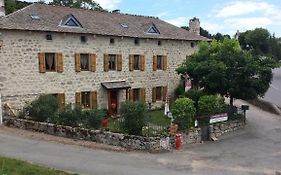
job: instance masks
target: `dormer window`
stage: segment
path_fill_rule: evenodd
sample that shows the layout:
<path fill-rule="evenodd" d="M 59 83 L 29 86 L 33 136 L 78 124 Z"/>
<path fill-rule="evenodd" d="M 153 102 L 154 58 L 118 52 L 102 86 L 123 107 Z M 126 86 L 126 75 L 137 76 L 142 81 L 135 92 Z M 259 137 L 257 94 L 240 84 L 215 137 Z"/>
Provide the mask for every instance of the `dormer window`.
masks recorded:
<path fill-rule="evenodd" d="M 82 26 L 78 20 L 71 14 L 69 15 L 67 15 L 61 22 L 61 26 L 68 27 L 82 27 Z"/>
<path fill-rule="evenodd" d="M 152 24 L 149 28 L 146 33 L 149 34 L 160 34 L 159 30 L 158 30 L 154 24 Z"/>

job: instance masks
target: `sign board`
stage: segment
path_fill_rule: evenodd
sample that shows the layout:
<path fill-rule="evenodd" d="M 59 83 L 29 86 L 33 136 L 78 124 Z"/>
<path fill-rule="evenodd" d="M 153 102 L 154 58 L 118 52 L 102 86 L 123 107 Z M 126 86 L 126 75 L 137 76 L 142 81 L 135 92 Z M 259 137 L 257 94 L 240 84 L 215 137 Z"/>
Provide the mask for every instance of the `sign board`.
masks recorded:
<path fill-rule="evenodd" d="M 219 114 L 210 116 L 210 123 L 214 123 L 221 122 L 229 120 L 228 119 L 227 113 L 222 113 L 224 114 Z"/>

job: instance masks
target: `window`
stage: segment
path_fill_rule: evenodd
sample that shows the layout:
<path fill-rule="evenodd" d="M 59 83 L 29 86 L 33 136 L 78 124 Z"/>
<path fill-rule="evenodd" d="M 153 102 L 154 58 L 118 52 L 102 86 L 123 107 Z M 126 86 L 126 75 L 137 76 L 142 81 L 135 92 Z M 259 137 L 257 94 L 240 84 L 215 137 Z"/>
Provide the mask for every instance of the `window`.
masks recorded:
<path fill-rule="evenodd" d="M 152 102 L 154 102 L 162 100 L 164 101 L 167 95 L 167 86 L 157 86 L 159 87 L 154 87 L 152 90 Z"/>
<path fill-rule="evenodd" d="M 162 44 L 162 42 L 160 41 L 158 41 L 158 46 L 161 46 Z"/>
<path fill-rule="evenodd" d="M 140 43 L 138 38 L 135 38 L 134 41 L 135 45 L 139 45 Z"/>
<path fill-rule="evenodd" d="M 38 53 L 39 63 L 39 71 L 40 73 L 51 72 L 59 72 L 59 73 L 63 72 L 63 54 L 61 53 Z"/>
<path fill-rule="evenodd" d="M 145 101 L 145 99 L 146 93 L 145 88 L 137 88 L 135 89 L 130 89 L 129 91 L 129 95 L 130 101 Z"/>
<path fill-rule="evenodd" d="M 159 70 L 163 69 L 163 56 L 158 55 L 157 58 L 157 69 L 161 69 Z"/>
<path fill-rule="evenodd" d="M 81 104 L 82 108 L 86 109 L 84 108 L 90 108 L 91 105 L 90 102 L 91 104 L 90 100 L 91 102 L 90 97 L 90 92 L 81 92 Z"/>
<path fill-rule="evenodd" d="M 45 53 L 45 59 L 46 71 L 51 71 L 49 72 L 54 71 L 55 73 L 56 69 L 56 65 L 55 54 L 53 53 Z"/>
<path fill-rule="evenodd" d="M 90 70 L 89 67 L 89 54 L 80 54 L 80 63 L 81 71 L 89 71 Z"/>
<path fill-rule="evenodd" d="M 160 70 L 166 70 L 167 68 L 167 56 L 161 55 L 155 55 L 157 56 L 153 56 L 153 71 Z"/>
<path fill-rule="evenodd" d="M 140 89 L 133 89 L 133 101 L 139 101 L 140 99 Z"/>
<path fill-rule="evenodd" d="M 117 60 L 116 55 L 109 55 L 109 70 L 116 70 L 116 64 Z"/>
<path fill-rule="evenodd" d="M 140 70 L 140 58 L 141 60 L 140 55 L 134 55 L 134 63 L 133 67 L 134 65 L 134 70 Z"/>
<path fill-rule="evenodd" d="M 58 102 L 59 108 L 63 108 L 65 105 L 65 94 L 63 93 L 59 93 L 55 94 L 50 94 L 57 98 Z"/>
<path fill-rule="evenodd" d="M 96 70 L 96 54 L 80 53 L 76 53 L 75 56 L 75 68 L 76 72 L 85 71 L 90 71 L 95 72 Z"/>
<path fill-rule="evenodd" d="M 83 43 L 87 42 L 87 40 L 86 36 L 80 36 L 80 41 Z"/>
<path fill-rule="evenodd" d="M 129 69 L 130 71 L 137 70 L 144 71 L 145 69 L 145 59 L 144 55 L 129 55 Z"/>
<path fill-rule="evenodd" d="M 80 105 L 83 109 L 92 109 L 97 108 L 97 92 L 95 91 L 85 91 L 83 92 L 79 92 L 75 94 L 76 104 L 76 105 Z"/>
<path fill-rule="evenodd" d="M 110 54 L 104 54 L 104 71 L 107 72 L 110 70 L 113 71 L 117 70 L 118 71 L 122 71 L 122 55 Z"/>
<path fill-rule="evenodd" d="M 52 40 L 52 35 L 51 34 L 47 34 L 46 36 L 46 40 Z"/>
<path fill-rule="evenodd" d="M 158 30 L 154 24 L 152 24 L 149 28 L 146 33 L 149 34 L 160 34 L 159 30 Z"/>
<path fill-rule="evenodd" d="M 110 44 L 114 44 L 115 42 L 114 38 L 110 38 Z"/>
<path fill-rule="evenodd" d="M 82 26 L 78 20 L 71 14 L 66 15 L 64 18 L 63 18 L 61 22 L 61 26 L 66 27 L 82 27 Z"/>
<path fill-rule="evenodd" d="M 195 47 L 195 43 L 193 42 L 191 42 L 190 45 L 193 49 Z"/>

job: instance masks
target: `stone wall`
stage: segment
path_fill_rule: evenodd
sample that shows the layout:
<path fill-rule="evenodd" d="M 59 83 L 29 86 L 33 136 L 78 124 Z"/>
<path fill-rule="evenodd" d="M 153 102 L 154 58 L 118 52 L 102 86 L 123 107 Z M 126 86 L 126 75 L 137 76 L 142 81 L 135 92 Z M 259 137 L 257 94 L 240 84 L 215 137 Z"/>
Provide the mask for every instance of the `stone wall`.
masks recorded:
<path fill-rule="evenodd" d="M 93 130 L 75 127 L 65 126 L 59 125 L 55 125 L 51 123 L 38 122 L 24 119 L 10 118 L 5 118 L 4 125 L 11 127 L 27 130 L 46 133 L 47 134 L 63 137 L 80 140 L 86 140 L 104 144 L 123 147 L 129 150 L 143 150 L 151 152 L 161 152 L 170 150 L 169 139 L 157 137 L 146 137 L 130 135 L 118 133 L 113 133 L 108 131 L 100 130 Z"/>
<path fill-rule="evenodd" d="M 231 120 L 224 122 L 215 123 L 209 126 L 209 131 L 210 137 L 215 137 L 217 138 L 224 134 L 235 131 L 237 130 L 245 127 L 246 123 L 244 119 L 237 119 L 235 120 Z"/>
<path fill-rule="evenodd" d="M 146 88 L 146 102 L 152 102 L 152 88 L 159 86 L 168 86 L 168 92 L 171 96 L 175 88 L 179 82 L 180 76 L 176 74 L 175 69 L 187 58 L 185 57 L 192 54 L 197 50 L 197 45 L 193 48 L 190 41 L 161 40 L 162 46 L 157 45 L 158 40 L 152 39 L 140 39 L 140 45 L 134 45 L 134 38 L 122 37 L 111 37 L 86 34 L 87 39 L 87 43 L 81 43 L 80 38 L 81 34 L 61 33 L 49 32 L 52 36 L 53 40 L 50 41 L 46 40 L 46 32 L 6 30 L 0 30 L 1 33 L 0 38 L 3 42 L 3 46 L 0 50 L 0 88 L 3 104 L 10 103 L 13 108 L 21 108 L 25 101 L 30 101 L 41 94 L 47 94 L 64 93 L 66 98 L 66 103 L 75 103 L 75 92 L 90 91 L 97 91 L 98 107 L 107 108 L 107 91 L 101 86 L 101 82 L 125 80 L 131 84 L 132 88 Z M 63 53 L 64 71 L 61 73 L 53 72 L 39 73 L 38 53 L 45 52 Z M 94 53 L 97 55 L 96 66 L 96 72 L 85 71 L 79 72 L 75 72 L 75 62 L 74 53 Z M 122 71 L 114 71 L 104 72 L 103 54 L 122 54 Z M 129 54 L 136 54 L 145 55 L 145 71 L 129 71 Z M 168 59 L 168 67 L 166 71 L 161 70 L 153 71 L 153 55 L 167 55 Z M 119 95 L 121 101 L 125 99 L 125 91 L 120 89 Z M 161 106 L 163 102 L 159 101 L 156 103 L 152 103 L 152 106 Z M 110 38 L 114 38 L 116 43 L 112 44 L 109 43 Z"/>

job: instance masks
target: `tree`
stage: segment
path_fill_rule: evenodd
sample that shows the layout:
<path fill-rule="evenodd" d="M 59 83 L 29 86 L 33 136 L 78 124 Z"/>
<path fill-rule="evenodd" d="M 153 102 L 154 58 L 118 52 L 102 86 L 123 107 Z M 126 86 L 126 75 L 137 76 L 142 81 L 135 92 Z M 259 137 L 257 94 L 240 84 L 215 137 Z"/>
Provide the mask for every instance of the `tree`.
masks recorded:
<path fill-rule="evenodd" d="M 89 9 L 94 10 L 107 11 L 101 7 L 98 3 L 92 0 L 52 0 L 54 1 L 49 4 L 55 5 L 71 7 L 78 8 Z"/>
<path fill-rule="evenodd" d="M 233 106 L 233 98 L 248 100 L 246 99 L 253 99 L 259 96 L 263 96 L 269 87 L 272 76 L 272 68 L 278 67 L 276 61 L 269 57 L 261 56 L 251 53 L 254 51 L 242 51 L 237 40 L 225 38 L 222 42 L 213 41 L 210 44 L 206 42 L 200 44 L 199 52 L 195 53 L 192 57 L 184 62 L 176 71 L 180 74 L 188 73 L 194 84 L 210 94 L 219 94 L 230 97 L 230 105 Z"/>
<path fill-rule="evenodd" d="M 206 30 L 201 27 L 200 28 L 200 35 L 210 39 L 212 39 L 212 35 Z M 189 27 L 187 26 L 183 26 L 180 28 L 182 28 L 189 31 Z"/>
<path fill-rule="evenodd" d="M 13 12 L 23 8 L 33 3 L 26 2 L 24 1 L 25 2 L 14 0 L 6 0 L 4 1 L 6 14 L 8 14 L 13 13 Z"/>
<path fill-rule="evenodd" d="M 254 29 L 256 30 L 249 30 L 240 34 L 239 39 L 240 44 L 242 48 L 242 49 L 246 50 L 253 49 L 254 53 L 254 54 L 267 56 L 271 56 L 275 59 L 277 60 L 281 60 L 281 45 L 280 40 L 271 35 L 267 29 L 259 28 Z"/>

